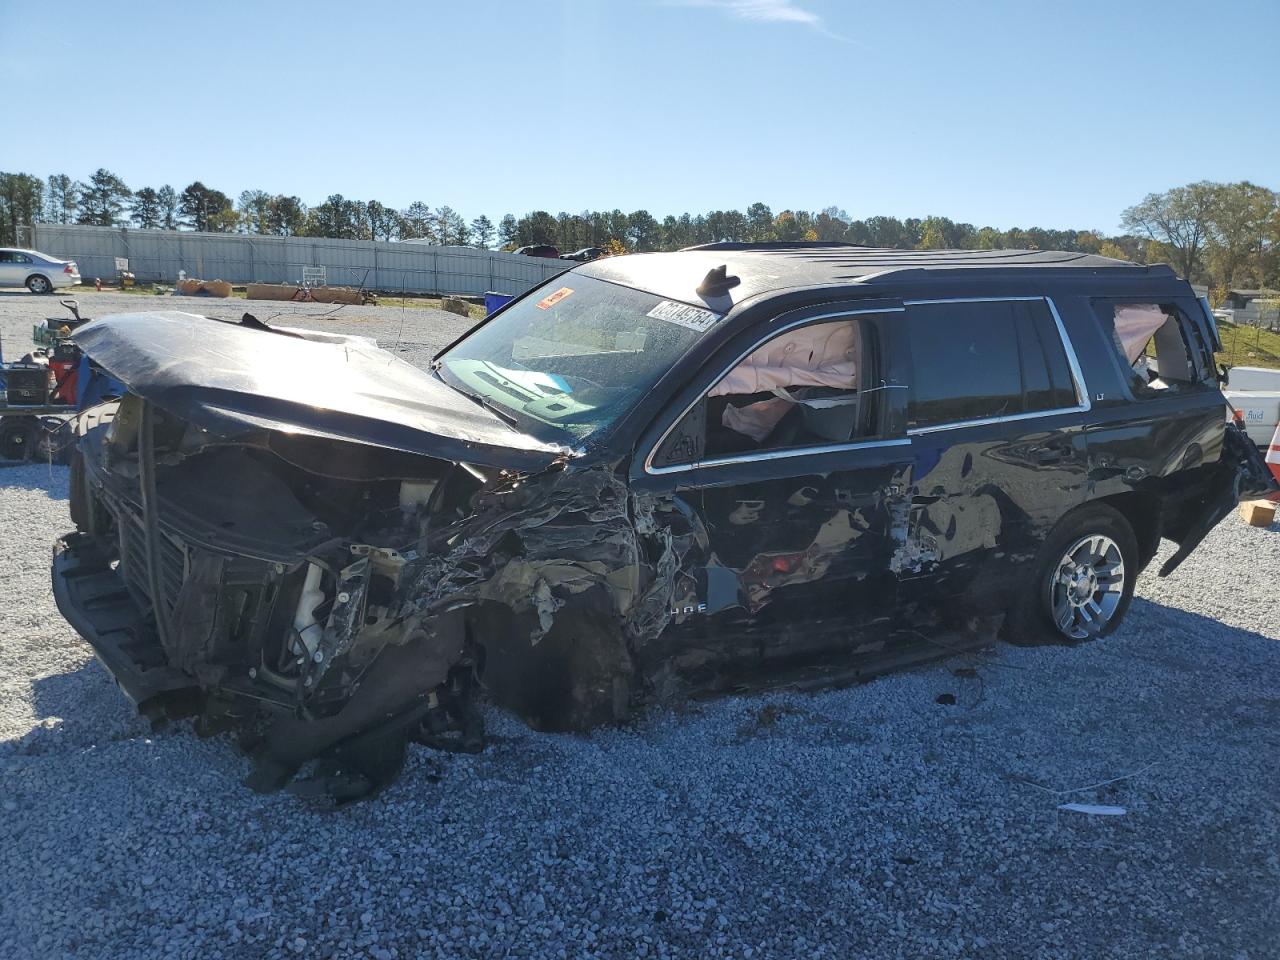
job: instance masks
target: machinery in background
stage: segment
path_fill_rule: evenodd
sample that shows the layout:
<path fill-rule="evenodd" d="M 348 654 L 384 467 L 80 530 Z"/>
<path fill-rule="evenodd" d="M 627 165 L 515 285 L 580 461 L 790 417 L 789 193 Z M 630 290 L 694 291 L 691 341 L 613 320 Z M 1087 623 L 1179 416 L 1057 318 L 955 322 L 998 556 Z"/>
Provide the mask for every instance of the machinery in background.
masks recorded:
<path fill-rule="evenodd" d="M 123 392 L 116 382 L 86 359 L 73 339 L 75 330 L 89 320 L 80 316 L 77 301 L 68 299 L 61 302 L 72 314 L 67 318 L 49 318 L 33 327 L 32 338 L 36 348 L 15 362 L 5 363 L 0 344 L 0 460 L 21 462 L 33 459 L 66 463 L 75 441 L 73 419 L 77 413 Z"/>

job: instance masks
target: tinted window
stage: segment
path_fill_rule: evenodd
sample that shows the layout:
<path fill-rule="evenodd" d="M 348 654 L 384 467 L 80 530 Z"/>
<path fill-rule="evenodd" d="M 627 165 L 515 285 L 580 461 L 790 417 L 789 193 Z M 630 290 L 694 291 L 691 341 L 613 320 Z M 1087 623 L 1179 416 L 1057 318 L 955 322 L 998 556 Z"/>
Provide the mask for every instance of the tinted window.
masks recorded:
<path fill-rule="evenodd" d="M 1015 302 L 950 302 L 914 305 L 908 309 L 907 326 L 912 365 L 911 392 L 908 411 L 909 426 L 917 428 L 962 421 L 1019 414 L 1024 412 L 1018 341 L 1015 322 Z"/>
<path fill-rule="evenodd" d="M 1057 326 L 1045 301 L 1024 301 L 1010 304 L 1014 312 L 1021 360 L 1026 413 L 1073 407 L 1078 403 L 1067 358 Z"/>

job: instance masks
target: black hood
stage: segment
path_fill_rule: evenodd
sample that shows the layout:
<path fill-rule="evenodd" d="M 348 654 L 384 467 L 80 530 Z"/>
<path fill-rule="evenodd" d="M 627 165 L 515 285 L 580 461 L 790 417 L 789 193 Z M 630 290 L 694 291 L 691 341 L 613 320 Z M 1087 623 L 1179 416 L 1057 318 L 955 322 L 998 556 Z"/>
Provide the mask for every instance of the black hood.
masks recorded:
<path fill-rule="evenodd" d="M 442 458 L 518 468 L 540 468 L 568 450 L 522 433 L 431 375 L 382 350 L 371 339 L 232 323 L 176 311 L 118 314 L 93 321 L 76 330 L 75 340 L 85 353 L 134 392 L 172 414 L 229 437 L 265 429 L 337 439 Z"/>

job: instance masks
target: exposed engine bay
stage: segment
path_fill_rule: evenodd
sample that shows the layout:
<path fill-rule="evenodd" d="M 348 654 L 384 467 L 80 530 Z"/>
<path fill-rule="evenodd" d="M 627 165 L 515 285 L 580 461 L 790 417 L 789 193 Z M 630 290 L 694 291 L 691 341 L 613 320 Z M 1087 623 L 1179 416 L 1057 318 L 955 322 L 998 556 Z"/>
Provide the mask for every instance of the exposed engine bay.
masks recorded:
<path fill-rule="evenodd" d="M 251 786 L 276 789 L 305 761 L 356 730 L 395 726 L 436 746 L 473 750 L 480 746 L 479 717 L 467 698 L 476 664 L 468 654 L 461 617 L 437 616 L 427 626 L 404 589 L 421 570 L 420 557 L 441 549 L 447 520 L 487 479 L 477 468 L 366 447 L 335 452 L 333 442 L 274 432 L 229 443 L 130 394 L 104 425 L 88 430 L 82 441 L 81 473 L 75 480 L 81 537 L 91 538 L 106 572 L 116 572 L 134 608 L 150 611 L 149 624 L 131 623 L 130 652 L 149 651 L 131 696 L 151 714 L 198 715 L 201 732 L 215 732 L 257 714 L 295 719 L 264 728 Z M 399 757 L 377 757 L 382 769 L 344 771 L 357 781 L 338 792 L 358 793 L 394 776 Z M 74 582 L 83 589 L 93 577 L 88 569 Z"/>

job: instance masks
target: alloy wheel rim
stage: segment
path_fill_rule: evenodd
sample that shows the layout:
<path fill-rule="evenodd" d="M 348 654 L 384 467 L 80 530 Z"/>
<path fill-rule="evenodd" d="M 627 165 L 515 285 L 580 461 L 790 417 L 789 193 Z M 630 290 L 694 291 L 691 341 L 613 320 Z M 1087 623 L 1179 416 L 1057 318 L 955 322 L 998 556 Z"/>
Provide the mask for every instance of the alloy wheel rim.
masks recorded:
<path fill-rule="evenodd" d="M 1122 552 L 1114 540 L 1102 534 L 1090 534 L 1077 540 L 1065 551 L 1054 570 L 1049 589 L 1050 611 L 1056 627 L 1065 637 L 1081 640 L 1099 636 L 1112 621 L 1120 604 L 1125 589 L 1125 570 Z"/>

